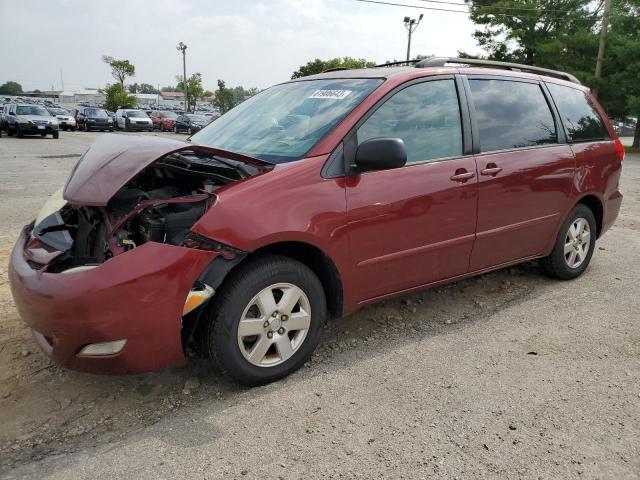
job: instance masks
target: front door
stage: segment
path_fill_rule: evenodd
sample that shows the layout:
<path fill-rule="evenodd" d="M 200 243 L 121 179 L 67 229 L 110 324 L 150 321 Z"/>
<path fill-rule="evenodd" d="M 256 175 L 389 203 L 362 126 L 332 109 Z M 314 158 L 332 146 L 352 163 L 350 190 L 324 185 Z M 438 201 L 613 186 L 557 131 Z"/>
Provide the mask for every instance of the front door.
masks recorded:
<path fill-rule="evenodd" d="M 573 153 L 568 145 L 559 143 L 559 125 L 539 83 L 520 79 L 469 77 L 469 83 L 479 139 L 480 149 L 477 159 L 479 184 L 477 237 L 471 258 L 470 271 L 476 271 L 542 254 L 552 241 L 559 223 L 563 221 L 572 188 L 575 164 Z"/>
<path fill-rule="evenodd" d="M 461 117 L 455 80 L 450 78 L 411 84 L 397 92 L 382 104 L 357 130 L 357 143 L 376 137 L 402 138 L 407 149 L 408 158 L 406 167 L 390 170 L 365 172 L 348 178 L 346 191 L 348 232 L 352 262 L 357 287 L 354 297 L 361 302 L 466 273 L 475 234 L 477 199 L 476 161 L 470 156 L 463 156 Z"/>

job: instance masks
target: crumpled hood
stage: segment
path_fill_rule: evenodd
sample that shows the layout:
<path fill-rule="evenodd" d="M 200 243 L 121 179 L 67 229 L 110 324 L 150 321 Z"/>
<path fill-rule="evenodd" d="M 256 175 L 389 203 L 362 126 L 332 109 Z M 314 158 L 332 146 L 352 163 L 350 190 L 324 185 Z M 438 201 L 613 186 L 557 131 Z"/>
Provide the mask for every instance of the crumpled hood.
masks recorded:
<path fill-rule="evenodd" d="M 77 162 L 64 188 L 63 199 L 72 204 L 90 206 L 106 206 L 111 197 L 139 172 L 159 158 L 173 152 L 182 150 L 205 151 L 248 163 L 258 167 L 266 167 L 267 163 L 253 158 L 219 149 L 202 146 L 188 142 L 156 137 L 114 135 L 105 134 L 100 136 Z"/>

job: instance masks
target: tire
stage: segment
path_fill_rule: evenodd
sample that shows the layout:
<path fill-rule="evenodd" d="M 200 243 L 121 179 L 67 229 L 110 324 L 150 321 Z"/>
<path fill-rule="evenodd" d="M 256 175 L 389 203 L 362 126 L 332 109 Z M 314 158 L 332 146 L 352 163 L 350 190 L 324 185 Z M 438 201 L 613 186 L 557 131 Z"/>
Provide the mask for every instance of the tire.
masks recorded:
<path fill-rule="evenodd" d="M 87 123 L 85 122 L 84 126 L 84 130 L 85 132 L 89 132 L 89 128 Z"/>
<path fill-rule="evenodd" d="M 9 137 L 13 136 L 14 132 L 11 128 L 10 125 L 7 125 L 7 134 Z"/>
<path fill-rule="evenodd" d="M 161 132 L 165 132 L 165 128 L 164 123 L 161 123 L 160 130 Z"/>
<path fill-rule="evenodd" d="M 75 132 L 76 131 L 76 127 L 72 127 L 69 129 L 73 132 Z"/>
<path fill-rule="evenodd" d="M 54 139 L 58 139 L 59 137 L 59 132 L 57 131 L 52 133 L 52 138 Z"/>
<path fill-rule="evenodd" d="M 41 133 L 40 136 L 42 137 L 46 137 L 46 133 Z"/>
<path fill-rule="evenodd" d="M 569 280 L 579 277 L 588 267 L 595 248 L 597 227 L 594 214 L 586 205 L 578 204 L 571 211 L 561 227 L 553 249 L 550 255 L 542 260 L 542 264 L 545 271 L 549 276 L 562 280 Z"/>
<path fill-rule="evenodd" d="M 22 138 L 24 136 L 23 133 L 20 128 L 18 124 L 16 124 L 15 129 L 16 136 L 19 138 Z"/>
<path fill-rule="evenodd" d="M 179 133 L 179 131 L 176 125 L 174 125 L 173 131 L 175 134 Z"/>
<path fill-rule="evenodd" d="M 260 258 L 243 265 L 229 277 L 215 295 L 204 316 L 200 339 L 205 352 L 215 367 L 224 374 L 247 386 L 255 386 L 275 381 L 297 370 L 309 359 L 315 349 L 327 316 L 325 293 L 317 276 L 305 265 L 286 256 L 274 255 Z M 284 298 L 284 294 L 276 301 L 280 286 L 299 298 L 292 314 L 285 306 L 279 317 L 264 311 L 253 301 L 259 293 L 270 292 L 276 308 Z M 239 337 L 238 332 L 240 321 L 244 317 L 254 329 L 259 330 L 259 334 Z M 254 353 L 260 342 L 267 346 L 264 354 L 257 355 L 255 362 L 249 361 L 249 353 Z M 311 311 L 310 316 L 301 316 L 301 311 Z M 299 328 L 286 329 L 286 325 L 295 325 Z M 285 318 L 284 312 L 291 313 L 291 318 Z M 260 317 L 264 317 L 269 326 L 263 323 Z M 284 355 L 280 347 L 284 348 Z"/>
<path fill-rule="evenodd" d="M 189 127 L 188 130 L 188 135 L 191 136 L 193 134 L 192 129 L 192 127 Z"/>

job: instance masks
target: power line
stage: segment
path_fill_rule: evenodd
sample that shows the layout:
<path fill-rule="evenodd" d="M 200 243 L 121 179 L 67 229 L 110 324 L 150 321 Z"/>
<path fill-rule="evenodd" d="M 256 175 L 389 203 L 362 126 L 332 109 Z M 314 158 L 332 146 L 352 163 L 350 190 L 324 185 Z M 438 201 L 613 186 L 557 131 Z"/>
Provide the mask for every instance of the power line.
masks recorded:
<path fill-rule="evenodd" d="M 354 0 L 359 2 L 400 7 L 412 8 L 435 11 L 441 11 L 455 13 L 470 14 L 469 10 L 457 10 L 426 6 L 414 5 L 377 0 Z M 543 17 L 539 15 L 538 16 L 524 15 L 516 13 L 481 12 L 479 14 L 488 15 L 511 17 L 541 20 L 566 20 L 566 16 L 559 17 L 545 16 Z M 571 19 L 572 22 L 581 21 L 590 22 L 593 20 L 586 18 Z M 487 7 L 498 9 L 501 7 Z M 464 7 L 464 5 L 458 4 L 460 6 Z"/>
<path fill-rule="evenodd" d="M 567 13 L 570 11 L 568 10 L 548 9 L 544 8 L 538 9 L 533 8 L 517 7 L 508 7 L 485 5 L 480 5 L 476 8 L 482 8 L 502 10 L 516 10 L 536 12 L 552 12 Z M 423 2 L 441 4 L 453 5 L 463 7 L 469 7 L 469 5 L 460 3 L 438 0 L 416 0 Z"/>

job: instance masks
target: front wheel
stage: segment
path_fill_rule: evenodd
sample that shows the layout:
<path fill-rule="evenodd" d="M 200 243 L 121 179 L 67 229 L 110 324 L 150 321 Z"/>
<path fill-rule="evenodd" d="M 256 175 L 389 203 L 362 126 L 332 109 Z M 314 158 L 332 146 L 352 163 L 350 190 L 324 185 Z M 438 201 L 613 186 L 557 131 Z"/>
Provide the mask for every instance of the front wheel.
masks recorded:
<path fill-rule="evenodd" d="M 174 125 L 173 131 L 176 135 L 178 133 L 178 129 L 176 125 Z"/>
<path fill-rule="evenodd" d="M 52 138 L 54 139 L 58 139 L 59 137 L 59 133 L 60 132 L 56 131 L 52 133 Z"/>
<path fill-rule="evenodd" d="M 201 338 L 208 356 L 219 370 L 243 384 L 252 386 L 272 382 L 297 370 L 309 359 L 315 349 L 327 314 L 325 294 L 319 279 L 307 266 L 288 257 L 274 255 L 248 262 L 231 275 L 216 294 L 209 308 Z"/>
<path fill-rule="evenodd" d="M 543 259 L 542 263 L 545 270 L 550 276 L 563 280 L 573 279 L 581 275 L 588 267 L 595 247 L 597 232 L 595 217 L 591 209 L 582 204 L 578 204 L 571 211 L 560 229 L 554 248 L 549 256 Z"/>

